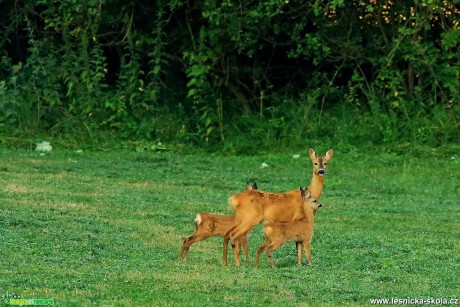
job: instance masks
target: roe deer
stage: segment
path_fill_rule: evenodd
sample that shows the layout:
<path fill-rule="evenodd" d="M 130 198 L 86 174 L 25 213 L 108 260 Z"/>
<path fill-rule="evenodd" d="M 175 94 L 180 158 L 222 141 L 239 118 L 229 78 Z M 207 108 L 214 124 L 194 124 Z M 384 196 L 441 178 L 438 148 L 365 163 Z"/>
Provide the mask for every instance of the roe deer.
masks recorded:
<path fill-rule="evenodd" d="M 242 192 L 232 196 L 228 199 L 229 205 L 235 210 L 235 223 L 225 237 L 230 240 L 232 245 L 236 266 L 240 266 L 240 262 L 239 258 L 240 250 L 239 244 L 236 244 L 241 236 L 247 236 L 248 232 L 255 226 L 261 222 L 290 222 L 302 219 L 305 217 L 303 208 L 304 204 L 303 198 L 298 189 L 282 193 L 273 193 L 251 190 Z M 323 157 L 317 157 L 314 150 L 311 146 L 309 149 L 309 155 L 313 165 L 313 173 L 312 180 L 308 188 L 311 195 L 316 199 L 320 198 L 323 187 L 327 162 L 333 157 L 333 150 L 331 147 Z M 298 262 L 301 262 L 301 245 L 297 243 Z"/>
<path fill-rule="evenodd" d="M 265 250 L 272 268 L 275 267 L 272 256 L 273 251 L 277 249 L 287 242 L 294 242 L 303 244 L 306 256 L 309 263 L 311 263 L 311 255 L 310 244 L 313 234 L 313 230 L 314 216 L 318 208 L 322 206 L 315 198 L 313 198 L 308 190 L 300 188 L 300 192 L 302 196 L 304 203 L 305 218 L 297 221 L 282 223 L 275 222 L 266 224 L 264 228 L 265 237 L 265 241 L 257 250 L 256 255 L 255 266 L 258 267 L 258 265 L 261 253 Z"/>
<path fill-rule="evenodd" d="M 179 260 L 183 258 L 185 262 L 188 256 L 188 252 L 191 244 L 204 240 L 212 236 L 220 236 L 224 237 L 227 232 L 234 225 L 234 216 L 229 216 L 217 215 L 208 213 L 200 212 L 197 215 L 194 221 L 196 226 L 195 232 L 190 236 L 184 239 L 179 255 Z M 242 246 L 246 256 L 247 263 L 250 263 L 247 242 L 247 236 L 242 236 L 239 241 Z M 257 184 L 255 183 L 251 185 L 248 181 L 246 184 L 246 190 L 257 190 Z M 224 239 L 224 247 L 226 250 L 228 243 L 228 239 Z M 222 260 L 225 266 L 227 263 L 227 257 Z"/>

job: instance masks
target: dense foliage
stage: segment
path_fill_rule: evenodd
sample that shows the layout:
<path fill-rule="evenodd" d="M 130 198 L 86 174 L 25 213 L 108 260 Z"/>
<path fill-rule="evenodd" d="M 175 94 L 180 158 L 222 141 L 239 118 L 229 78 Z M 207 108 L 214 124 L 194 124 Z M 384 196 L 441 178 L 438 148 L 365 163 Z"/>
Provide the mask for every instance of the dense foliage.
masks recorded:
<path fill-rule="evenodd" d="M 84 134 L 91 137 L 96 131 L 111 131 L 124 138 L 206 145 L 218 144 L 251 150 L 267 144 L 293 145 L 307 138 L 323 138 L 345 144 L 368 142 L 383 143 L 410 142 L 439 144 L 458 141 L 460 105 L 460 2 L 446 0 L 384 1 L 370 0 L 295 1 L 289 0 L 246 1 L 189 1 L 51 0 L 0 1 L 0 122 L 3 131 L 49 131 L 53 134 Z"/>

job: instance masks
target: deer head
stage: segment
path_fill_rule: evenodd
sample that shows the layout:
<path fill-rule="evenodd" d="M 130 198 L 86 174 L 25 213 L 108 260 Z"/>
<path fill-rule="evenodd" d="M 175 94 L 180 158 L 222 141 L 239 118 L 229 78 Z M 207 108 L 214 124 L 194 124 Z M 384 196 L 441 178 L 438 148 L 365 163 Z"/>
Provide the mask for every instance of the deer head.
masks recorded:
<path fill-rule="evenodd" d="M 330 148 L 323 157 L 317 157 L 315 151 L 312 147 L 309 147 L 308 153 L 313 164 L 313 168 L 314 174 L 321 177 L 325 175 L 326 171 L 327 162 L 332 158 L 333 154 L 333 150 L 334 149 Z"/>

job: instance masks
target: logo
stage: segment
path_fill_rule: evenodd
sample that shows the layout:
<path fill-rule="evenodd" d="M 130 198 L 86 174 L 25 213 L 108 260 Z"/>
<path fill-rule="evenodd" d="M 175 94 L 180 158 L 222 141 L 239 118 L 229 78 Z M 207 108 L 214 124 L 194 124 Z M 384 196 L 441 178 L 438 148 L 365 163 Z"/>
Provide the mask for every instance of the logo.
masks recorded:
<path fill-rule="evenodd" d="M 28 299 L 20 298 L 22 297 L 18 294 L 14 292 L 8 292 L 10 291 L 3 292 L 3 289 L 0 289 L 0 302 L 2 302 L 8 305 L 17 306 L 29 306 L 34 305 L 39 306 L 50 305 L 54 305 L 56 300 L 52 299 Z"/>

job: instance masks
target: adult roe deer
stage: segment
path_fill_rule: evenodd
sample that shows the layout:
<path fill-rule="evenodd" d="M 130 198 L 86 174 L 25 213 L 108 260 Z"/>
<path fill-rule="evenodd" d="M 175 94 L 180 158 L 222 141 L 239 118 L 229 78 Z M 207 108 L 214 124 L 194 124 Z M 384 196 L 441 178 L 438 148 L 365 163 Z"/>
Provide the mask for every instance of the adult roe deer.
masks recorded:
<path fill-rule="evenodd" d="M 196 226 L 195 232 L 190 236 L 184 239 L 184 240 L 179 253 L 179 260 L 183 259 L 185 261 L 187 260 L 189 249 L 192 244 L 206 239 L 212 236 L 224 236 L 233 225 L 235 220 L 233 216 L 226 216 L 200 212 L 197 215 L 194 221 Z M 242 246 L 246 256 L 247 263 L 249 263 L 249 252 L 247 244 L 247 236 L 242 236 L 239 241 Z M 255 183 L 251 185 L 248 181 L 246 184 L 246 190 L 257 190 L 257 184 Z M 228 239 L 224 239 L 224 249 L 228 244 Z M 227 263 L 227 256 L 222 261 L 225 266 Z"/>
<path fill-rule="evenodd" d="M 235 215 L 235 224 L 224 237 L 230 240 L 232 245 L 236 266 L 240 266 L 239 253 L 240 255 L 240 248 L 238 242 L 240 237 L 246 237 L 249 231 L 255 226 L 261 222 L 289 222 L 301 219 L 305 217 L 303 207 L 303 199 L 301 193 L 297 189 L 283 193 L 273 193 L 250 190 L 231 196 L 228 201 L 229 205 L 234 209 Z M 324 179 L 327 163 L 333 156 L 333 148 L 330 148 L 323 157 L 317 157 L 314 149 L 311 146 L 308 151 L 311 160 L 313 164 L 313 173 L 311 182 L 308 188 L 311 195 L 316 199 L 320 198 L 324 183 Z M 297 242 L 298 264 L 301 257 L 301 245 Z"/>
<path fill-rule="evenodd" d="M 295 242 L 301 245 L 303 244 L 308 263 L 311 263 L 311 255 L 310 244 L 313 234 L 314 217 L 317 209 L 321 207 L 322 205 L 318 203 L 316 199 L 312 197 L 308 190 L 300 188 L 300 192 L 304 202 L 305 217 L 301 220 L 284 223 L 275 222 L 264 225 L 265 240 L 261 246 L 257 250 L 256 255 L 255 266 L 257 269 L 261 253 L 265 250 L 271 266 L 273 269 L 275 266 L 272 257 L 273 251 L 277 249 L 287 242 Z M 299 255 L 298 257 L 298 263 L 299 261 Z"/>

